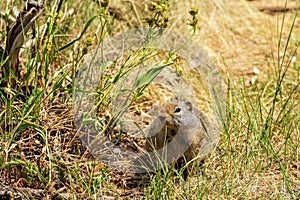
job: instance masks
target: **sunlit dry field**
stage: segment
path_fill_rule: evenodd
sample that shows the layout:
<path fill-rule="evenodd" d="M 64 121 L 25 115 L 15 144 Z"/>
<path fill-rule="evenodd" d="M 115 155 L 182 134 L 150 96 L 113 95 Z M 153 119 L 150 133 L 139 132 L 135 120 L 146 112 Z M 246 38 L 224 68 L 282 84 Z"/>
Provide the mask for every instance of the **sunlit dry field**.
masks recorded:
<path fill-rule="evenodd" d="M 46 1 L 43 8 L 33 27 L 24 36 L 24 42 L 18 55 L 17 75 L 6 75 L 4 70 L 10 63 L 4 51 L 7 45 L 7 27 L 11 28 L 19 13 L 25 7 L 25 1 L 0 1 L 0 39 L 1 43 L 0 60 L 1 71 L 0 92 L 0 199 L 300 199 L 300 106 L 299 102 L 300 96 L 300 25 L 299 10 L 300 2 L 295 0 L 283 1 L 210 0 L 168 1 L 127 1 L 123 0 L 97 1 L 62 0 Z M 195 163 L 197 169 L 185 179 L 182 175 L 182 170 L 175 170 L 172 166 L 147 174 L 132 174 L 112 169 L 94 156 L 86 147 L 80 139 L 80 135 L 74 119 L 74 84 L 78 71 L 82 70 L 82 61 L 100 44 L 120 33 L 136 28 L 149 27 L 164 27 L 192 39 L 202 48 L 215 64 L 224 82 L 224 92 L 226 103 L 226 116 L 217 146 L 206 158 L 200 166 Z M 116 84 L 116 77 L 123 73 L 117 66 L 102 75 L 108 85 L 98 90 L 99 98 L 97 115 L 101 119 L 110 119 L 109 98 L 115 94 L 110 88 Z M 145 114 L 138 109 L 149 111 L 152 103 L 166 96 L 166 91 L 156 87 L 143 90 L 134 103 L 139 111 L 136 118 Z M 136 149 L 143 148 L 144 141 L 131 141 L 129 135 L 118 141 L 125 147 Z M 174 64 L 173 68 L 181 72 L 187 62 L 181 60 Z M 138 67 L 137 60 L 143 59 L 142 54 L 137 54 L 136 60 L 133 60 L 130 70 L 134 70 Z M 166 58 L 170 54 L 166 53 L 157 56 L 155 61 Z M 196 97 L 201 103 L 204 98 L 200 91 Z M 190 87 L 201 88 L 193 80 Z M 191 10 L 198 11 L 194 20 L 191 14 Z M 195 80 L 193 76 L 186 73 L 186 79 Z M 202 112 L 208 111 L 207 104 L 204 103 Z M 17 79 L 15 86 L 10 79 Z M 120 67 L 124 60 L 119 59 Z"/>

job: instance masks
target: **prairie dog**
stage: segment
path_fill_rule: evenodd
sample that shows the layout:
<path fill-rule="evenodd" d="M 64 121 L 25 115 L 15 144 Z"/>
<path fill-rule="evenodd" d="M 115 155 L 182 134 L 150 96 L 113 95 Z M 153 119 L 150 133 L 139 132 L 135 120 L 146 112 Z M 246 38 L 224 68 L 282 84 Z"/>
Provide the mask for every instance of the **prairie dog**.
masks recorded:
<path fill-rule="evenodd" d="M 146 142 L 145 149 L 149 152 L 155 151 L 160 149 L 164 149 L 164 154 L 173 161 L 186 163 L 197 157 L 201 160 L 212 150 L 217 135 L 211 127 L 209 122 L 206 117 L 196 109 L 194 109 L 191 103 L 176 98 L 164 104 L 163 104 L 161 108 L 154 108 L 151 113 L 155 118 L 148 132 L 148 137 Z"/>

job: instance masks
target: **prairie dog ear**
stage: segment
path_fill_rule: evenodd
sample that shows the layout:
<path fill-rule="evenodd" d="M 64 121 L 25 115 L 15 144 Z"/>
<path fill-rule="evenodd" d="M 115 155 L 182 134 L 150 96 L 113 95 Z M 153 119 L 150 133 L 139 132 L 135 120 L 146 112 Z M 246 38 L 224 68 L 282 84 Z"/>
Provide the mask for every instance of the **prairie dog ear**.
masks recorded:
<path fill-rule="evenodd" d="M 192 111 L 193 109 L 192 103 L 190 102 L 185 102 L 185 104 L 186 104 L 189 111 Z"/>

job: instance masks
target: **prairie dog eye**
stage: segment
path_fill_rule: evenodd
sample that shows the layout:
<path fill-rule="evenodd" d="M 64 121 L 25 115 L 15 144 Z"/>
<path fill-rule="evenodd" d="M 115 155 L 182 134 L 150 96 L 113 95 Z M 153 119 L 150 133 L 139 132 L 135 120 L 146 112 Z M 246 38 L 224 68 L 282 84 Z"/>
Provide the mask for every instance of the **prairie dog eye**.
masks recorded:
<path fill-rule="evenodd" d="M 176 107 L 174 111 L 174 113 L 178 113 L 181 112 L 181 108 L 180 107 Z"/>

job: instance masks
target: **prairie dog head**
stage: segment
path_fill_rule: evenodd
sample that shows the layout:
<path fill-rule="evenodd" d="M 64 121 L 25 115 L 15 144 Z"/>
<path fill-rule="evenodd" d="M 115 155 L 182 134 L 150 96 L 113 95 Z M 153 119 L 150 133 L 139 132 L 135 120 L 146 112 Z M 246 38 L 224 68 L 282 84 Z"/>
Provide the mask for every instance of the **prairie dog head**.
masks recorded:
<path fill-rule="evenodd" d="M 180 100 L 175 99 L 163 105 L 163 110 L 165 114 L 166 120 L 166 122 L 171 124 L 180 126 L 184 122 L 182 121 L 186 116 L 187 115 L 191 115 L 188 113 L 191 113 L 193 109 L 192 108 L 192 104 L 189 102 L 187 102 Z"/>
<path fill-rule="evenodd" d="M 150 114 L 151 114 L 153 118 L 159 119 L 160 121 L 165 122 L 168 126 L 168 124 L 178 126 L 187 126 L 191 124 L 189 123 L 195 124 L 196 119 L 195 116 L 194 110 L 191 102 L 184 101 L 176 98 L 166 103 L 159 107 L 153 107 Z"/>
<path fill-rule="evenodd" d="M 199 126 L 200 122 L 199 123 L 199 118 L 196 113 L 192 106 L 192 103 L 181 100 L 176 98 L 166 103 L 161 106 L 154 106 L 150 113 L 154 120 L 149 130 L 149 136 L 154 136 L 162 130 L 170 130 L 173 134 L 177 133 L 179 129 L 184 130 L 187 134 L 195 132 Z"/>

